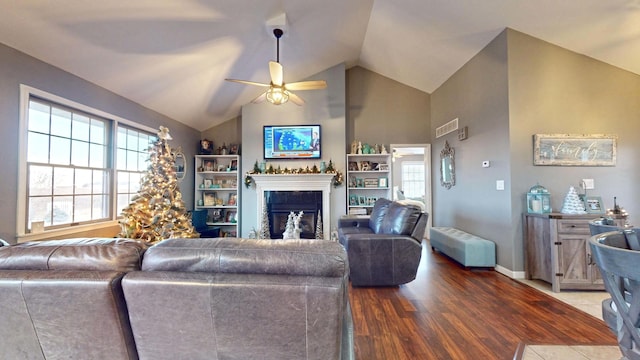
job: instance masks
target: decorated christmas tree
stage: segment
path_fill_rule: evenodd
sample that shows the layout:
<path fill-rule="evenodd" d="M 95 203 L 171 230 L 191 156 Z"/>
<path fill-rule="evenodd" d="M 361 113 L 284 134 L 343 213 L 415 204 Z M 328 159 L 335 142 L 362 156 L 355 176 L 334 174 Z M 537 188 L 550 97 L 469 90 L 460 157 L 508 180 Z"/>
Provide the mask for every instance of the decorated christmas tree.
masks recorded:
<path fill-rule="evenodd" d="M 318 217 L 316 225 L 315 238 L 320 240 L 324 239 L 323 228 L 323 224 L 322 220 L 321 213 L 322 212 L 318 211 Z"/>
<path fill-rule="evenodd" d="M 571 186 L 565 198 L 561 213 L 570 214 L 586 214 L 585 208 L 584 204 L 582 200 L 581 201 L 577 192 L 573 186 Z"/>
<path fill-rule="evenodd" d="M 187 212 L 178 185 L 175 168 L 175 156 L 167 141 L 172 139 L 166 127 L 160 127 L 157 140 L 150 150 L 148 172 L 142 177 L 138 193 L 132 198 L 131 202 L 122 212 L 123 217 L 120 221 L 121 231 L 119 237 L 138 239 L 151 244 L 170 238 L 191 238 L 199 236 L 192 225 L 190 217 Z"/>
<path fill-rule="evenodd" d="M 261 239 L 271 239 L 270 229 L 270 225 L 268 215 L 268 210 L 266 204 L 263 208 L 260 232 L 258 237 Z"/>

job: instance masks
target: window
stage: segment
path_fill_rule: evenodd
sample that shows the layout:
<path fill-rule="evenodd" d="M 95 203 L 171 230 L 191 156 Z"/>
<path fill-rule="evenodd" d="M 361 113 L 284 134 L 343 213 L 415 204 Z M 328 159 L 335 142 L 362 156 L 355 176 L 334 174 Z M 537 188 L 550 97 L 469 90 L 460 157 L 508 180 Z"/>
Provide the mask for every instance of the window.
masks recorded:
<path fill-rule="evenodd" d="M 404 196 L 407 198 L 423 198 L 425 194 L 425 166 L 423 162 L 406 161 L 402 163 L 402 188 L 404 192 Z"/>
<path fill-rule="evenodd" d="M 21 145 L 18 234 L 23 235 L 30 231 L 32 223 L 43 221 L 45 230 L 63 229 L 85 224 L 114 221 L 138 189 L 141 175 L 147 168 L 148 149 L 155 136 L 147 129 L 136 128 L 134 124 L 110 115 L 34 89 L 23 87 L 23 103 L 26 103 L 21 120 L 27 143 Z"/>

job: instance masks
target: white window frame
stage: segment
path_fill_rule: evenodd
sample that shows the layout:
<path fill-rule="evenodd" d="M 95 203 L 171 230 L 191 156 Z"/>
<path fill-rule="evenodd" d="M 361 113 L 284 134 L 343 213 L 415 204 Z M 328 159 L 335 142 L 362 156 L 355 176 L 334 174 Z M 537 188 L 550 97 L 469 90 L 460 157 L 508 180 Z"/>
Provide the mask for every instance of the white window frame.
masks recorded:
<path fill-rule="evenodd" d="M 118 225 L 116 203 L 117 205 L 116 172 L 117 130 L 119 124 L 133 128 L 138 130 L 155 134 L 158 130 L 123 118 L 35 88 L 22 84 L 20 84 L 20 117 L 18 147 L 18 175 L 16 231 L 19 242 L 62 236 L 84 231 L 110 227 Z M 113 140 L 111 146 L 109 155 L 113 160 L 108 170 L 110 179 L 109 188 L 111 207 L 109 220 L 87 224 L 71 225 L 60 228 L 48 230 L 38 233 L 28 233 L 26 224 L 27 218 L 26 210 L 27 206 L 27 147 L 29 103 L 31 97 L 35 97 L 103 118 L 112 121 L 111 135 Z"/>
<path fill-rule="evenodd" d="M 405 182 L 417 183 L 419 181 L 413 181 L 405 179 L 405 167 L 412 166 L 422 166 L 425 175 L 426 177 L 426 167 L 423 161 L 403 161 L 401 167 L 401 181 L 402 189 L 405 190 L 405 197 L 407 198 L 411 198 L 413 197 L 407 195 L 406 192 L 405 186 Z M 422 184 L 421 189 L 424 191 L 426 183 L 426 179 L 424 177 L 421 182 Z M 423 198 L 426 194 L 422 194 Z"/>

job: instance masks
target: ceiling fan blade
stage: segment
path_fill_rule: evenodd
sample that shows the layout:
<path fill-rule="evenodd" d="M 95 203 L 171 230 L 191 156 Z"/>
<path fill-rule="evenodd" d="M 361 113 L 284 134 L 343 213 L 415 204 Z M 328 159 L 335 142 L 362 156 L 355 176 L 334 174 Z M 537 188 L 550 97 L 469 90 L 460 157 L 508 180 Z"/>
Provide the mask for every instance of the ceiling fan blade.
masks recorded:
<path fill-rule="evenodd" d="M 245 84 L 259 86 L 264 87 L 268 87 L 271 85 L 267 84 L 261 83 L 243 80 L 233 79 L 224 79 L 227 81 L 240 83 Z"/>
<path fill-rule="evenodd" d="M 285 87 L 289 90 L 297 90 L 295 91 L 304 90 L 308 90 L 323 89 L 327 87 L 327 85 L 326 81 L 322 80 L 313 80 L 311 81 L 306 81 L 290 83 L 286 84 Z"/>
<path fill-rule="evenodd" d="M 267 92 L 265 92 L 263 93 L 251 101 L 251 103 L 259 104 L 260 103 L 264 102 L 266 99 Z"/>
<path fill-rule="evenodd" d="M 269 68 L 271 77 L 271 81 L 274 85 L 278 86 L 282 86 L 283 80 L 283 70 L 282 66 L 279 62 L 271 61 L 269 63 Z"/>
<path fill-rule="evenodd" d="M 291 92 L 289 92 L 289 100 L 290 100 L 295 104 L 299 106 L 302 106 L 305 102 L 302 98 Z"/>

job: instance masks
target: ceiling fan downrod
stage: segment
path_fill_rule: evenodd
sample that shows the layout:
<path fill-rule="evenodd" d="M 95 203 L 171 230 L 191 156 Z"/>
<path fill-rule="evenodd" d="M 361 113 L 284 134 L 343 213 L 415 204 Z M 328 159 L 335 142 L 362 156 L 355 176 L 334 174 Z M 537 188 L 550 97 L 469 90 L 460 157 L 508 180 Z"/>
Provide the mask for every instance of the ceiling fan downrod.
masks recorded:
<path fill-rule="evenodd" d="M 273 31 L 275 38 L 276 36 L 277 42 L 277 58 L 276 60 L 279 64 L 279 41 L 280 39 L 283 35 L 283 30 L 278 28 L 275 28 Z"/>

